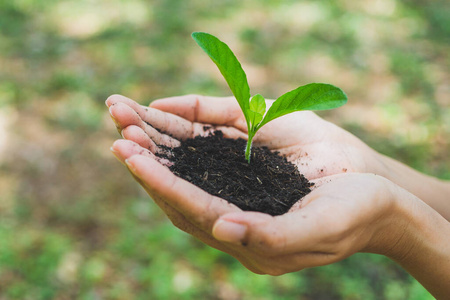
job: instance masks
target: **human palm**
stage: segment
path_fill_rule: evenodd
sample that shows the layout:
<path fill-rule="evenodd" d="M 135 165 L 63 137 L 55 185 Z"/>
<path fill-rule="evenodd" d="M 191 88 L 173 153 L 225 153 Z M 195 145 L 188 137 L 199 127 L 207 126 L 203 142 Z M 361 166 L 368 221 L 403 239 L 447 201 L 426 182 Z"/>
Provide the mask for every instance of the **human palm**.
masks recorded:
<path fill-rule="evenodd" d="M 364 174 L 340 174 L 343 170 L 365 172 L 367 167 L 362 161 L 371 153 L 364 144 L 348 133 L 308 112 L 297 113 L 277 119 L 260 130 L 254 140 L 255 144 L 266 146 L 285 155 L 298 166 L 301 172 L 316 183 L 314 190 L 300 201 L 286 214 L 274 217 L 259 212 L 245 212 L 223 199 L 211 195 L 192 184 L 174 175 L 165 165 L 171 164 L 170 159 L 161 160 L 155 154 L 176 146 L 184 139 L 198 135 L 206 135 L 215 130 L 221 130 L 226 138 L 246 137 L 246 124 L 239 107 L 232 98 L 204 98 L 196 96 L 179 97 L 155 101 L 148 109 L 123 96 L 112 96 L 107 101 L 111 115 L 118 129 L 126 140 L 117 140 L 111 150 L 125 164 L 136 179 L 165 213 L 175 226 L 213 247 L 232 255 L 253 272 L 277 275 L 310 267 L 328 264 L 342 259 L 359 251 L 381 253 L 386 245 L 394 243 L 399 234 L 389 226 L 398 221 L 394 216 L 393 191 L 398 191 L 391 182 L 379 176 Z"/>
<path fill-rule="evenodd" d="M 399 263 L 439 299 L 444 299 L 449 292 L 444 278 L 448 278 L 448 222 L 434 210 L 418 198 L 382 176 L 361 173 L 365 172 L 382 174 L 387 163 L 401 169 L 393 178 L 398 180 L 402 172 L 423 178 L 410 170 L 391 160 L 384 160 L 357 138 L 309 112 L 295 113 L 275 120 L 260 130 L 255 138 L 254 142 L 280 152 L 297 165 L 302 173 L 315 183 L 315 188 L 285 214 L 273 217 L 264 213 L 243 211 L 223 199 L 211 195 L 194 185 L 174 175 L 166 166 L 171 164 L 170 158 L 162 161 L 155 153 L 177 146 L 184 139 L 198 135 L 205 135 L 214 130 L 221 130 L 227 138 L 246 137 L 246 125 L 238 106 L 232 98 L 206 98 L 195 96 L 178 97 L 154 102 L 150 108 L 144 107 L 125 97 L 113 96 L 106 101 L 118 129 L 127 140 L 116 140 L 111 149 L 118 159 L 126 165 L 134 177 L 160 207 L 175 226 L 213 247 L 233 256 L 254 273 L 277 275 L 332 263 L 343 259 L 357 252 L 368 252 L 386 255 Z M 433 204 L 444 212 L 448 210 L 438 202 Z M 436 181 L 430 180 L 431 187 L 437 187 Z M 424 187 L 420 180 L 419 188 Z"/>
<path fill-rule="evenodd" d="M 124 138 L 133 141 L 142 147 L 150 150 L 149 155 L 162 151 L 161 145 L 169 147 L 178 146 L 182 140 L 199 135 L 206 135 L 215 130 L 221 130 L 226 138 L 246 138 L 247 129 L 244 117 L 236 101 L 232 97 L 226 98 L 204 97 L 192 95 L 154 101 L 149 108 L 140 105 L 130 99 L 120 96 L 110 97 L 107 101 L 111 114 Z M 254 139 L 254 144 L 258 146 L 267 146 L 270 150 L 279 152 L 298 167 L 301 173 L 311 180 L 331 175 L 349 172 L 367 172 L 373 151 L 367 146 L 354 136 L 331 123 L 325 121 L 311 112 L 297 112 L 282 117 L 271 122 L 258 131 Z M 142 149 L 134 147 L 128 150 L 142 153 Z"/>

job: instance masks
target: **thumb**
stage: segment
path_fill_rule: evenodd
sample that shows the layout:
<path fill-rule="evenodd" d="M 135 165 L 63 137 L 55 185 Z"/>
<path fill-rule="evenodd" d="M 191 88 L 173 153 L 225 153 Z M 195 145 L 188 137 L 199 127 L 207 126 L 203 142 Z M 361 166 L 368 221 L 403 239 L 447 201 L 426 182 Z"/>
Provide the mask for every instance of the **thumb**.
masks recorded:
<path fill-rule="evenodd" d="M 236 212 L 223 215 L 216 221 L 213 227 L 212 233 L 215 238 L 222 241 L 244 246 L 256 252 L 267 254 L 288 254 L 300 251 L 314 251 L 313 247 L 319 242 L 320 232 L 322 226 L 318 220 L 309 212 L 310 208 L 305 208 L 297 211 L 274 217 L 267 214 L 256 212 Z"/>
<path fill-rule="evenodd" d="M 236 100 L 231 97 L 221 98 L 223 97 L 211 97 L 195 95 L 187 95 L 185 96 L 172 97 L 153 101 L 149 106 L 153 108 L 177 115 L 190 121 L 218 125 L 236 125 L 237 120 L 239 120 L 239 124 L 245 129 L 245 120 L 242 118 L 238 118 L 243 115 Z"/>

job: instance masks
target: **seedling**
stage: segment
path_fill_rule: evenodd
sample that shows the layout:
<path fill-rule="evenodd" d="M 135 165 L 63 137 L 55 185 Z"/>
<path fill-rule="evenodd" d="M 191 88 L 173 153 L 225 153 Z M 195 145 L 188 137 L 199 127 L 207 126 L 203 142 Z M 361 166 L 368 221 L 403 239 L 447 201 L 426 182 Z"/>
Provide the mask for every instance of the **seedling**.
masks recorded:
<path fill-rule="evenodd" d="M 256 133 L 262 126 L 275 119 L 282 116 L 296 111 L 309 110 L 324 110 L 336 108 L 343 105 L 347 102 L 347 97 L 343 91 L 337 87 L 329 84 L 317 83 L 313 83 L 302 86 L 284 94 L 274 101 L 270 108 L 266 112 L 266 103 L 264 97 L 258 94 L 251 97 L 250 90 L 246 75 L 240 63 L 227 45 L 216 37 L 210 34 L 202 32 L 195 32 L 191 35 L 196 42 L 209 56 L 217 66 L 224 77 L 241 108 L 245 117 L 248 130 L 248 139 L 245 151 L 245 158 L 250 164 L 252 141 Z"/>

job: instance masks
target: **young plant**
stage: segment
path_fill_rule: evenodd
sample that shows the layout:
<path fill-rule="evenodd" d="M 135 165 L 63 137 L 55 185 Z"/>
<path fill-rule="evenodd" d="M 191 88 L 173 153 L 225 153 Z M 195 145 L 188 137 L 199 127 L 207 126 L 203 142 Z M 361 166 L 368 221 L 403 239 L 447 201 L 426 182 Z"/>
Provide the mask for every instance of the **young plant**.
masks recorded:
<path fill-rule="evenodd" d="M 270 108 L 266 112 L 266 103 L 264 97 L 258 94 L 251 97 L 248 83 L 246 75 L 240 63 L 227 45 L 214 36 L 210 34 L 202 32 L 195 32 L 191 35 L 196 42 L 209 56 L 217 66 L 224 77 L 240 106 L 246 120 L 248 131 L 248 139 L 245 151 L 245 158 L 250 163 L 251 148 L 253 138 L 258 130 L 264 125 L 273 120 L 284 115 L 297 111 L 308 110 L 323 110 L 335 108 L 344 105 L 347 101 L 347 97 L 341 89 L 329 84 L 317 83 L 313 83 L 301 86 L 281 96 L 273 102 Z"/>

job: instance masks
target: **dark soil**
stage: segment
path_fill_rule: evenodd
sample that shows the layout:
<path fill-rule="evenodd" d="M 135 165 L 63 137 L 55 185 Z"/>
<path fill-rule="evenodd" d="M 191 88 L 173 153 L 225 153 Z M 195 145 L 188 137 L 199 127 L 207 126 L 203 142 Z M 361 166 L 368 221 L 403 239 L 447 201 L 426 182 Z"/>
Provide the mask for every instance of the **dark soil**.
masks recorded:
<path fill-rule="evenodd" d="M 174 156 L 169 159 L 175 163 L 170 168 L 174 174 L 196 185 L 211 194 L 222 198 L 234 204 L 243 210 L 263 212 L 272 215 L 280 215 L 286 213 L 293 204 L 309 193 L 312 185 L 298 170 L 296 166 L 290 163 L 283 157 L 264 147 L 253 147 L 250 165 L 244 158 L 244 150 L 247 142 L 242 139 L 230 139 L 224 138 L 222 132 L 216 131 L 214 135 L 185 140 L 180 147 L 171 149 Z"/>

